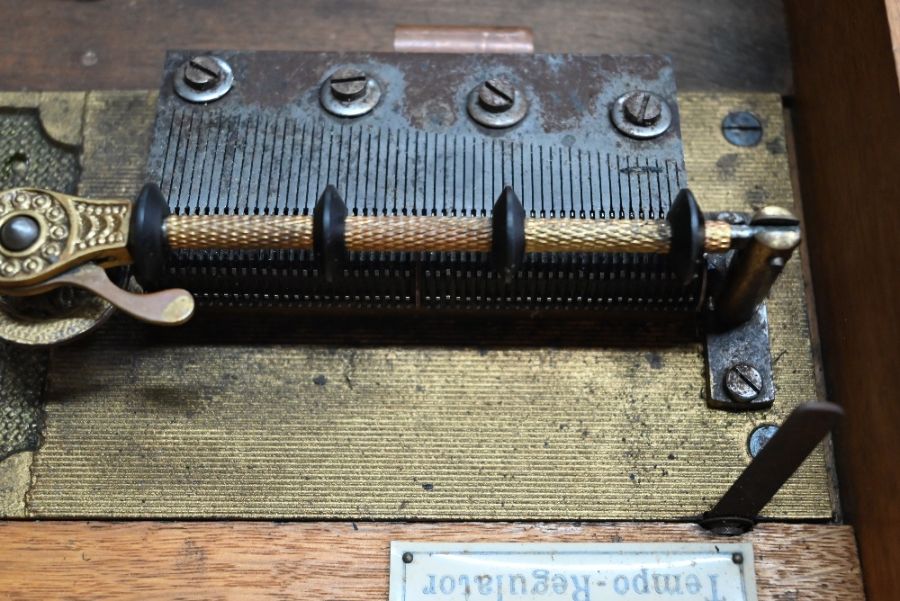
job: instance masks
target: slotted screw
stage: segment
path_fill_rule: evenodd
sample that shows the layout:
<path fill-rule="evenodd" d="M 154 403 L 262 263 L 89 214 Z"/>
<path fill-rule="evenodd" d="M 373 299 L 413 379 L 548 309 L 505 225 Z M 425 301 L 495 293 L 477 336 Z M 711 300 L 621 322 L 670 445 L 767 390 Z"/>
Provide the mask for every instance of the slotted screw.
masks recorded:
<path fill-rule="evenodd" d="M 763 128 L 759 119 L 753 114 L 747 111 L 737 111 L 728 114 L 723 120 L 722 125 L 722 131 L 725 138 L 733 145 L 745 147 L 753 146 L 759 143 L 762 138 L 763 132 Z"/>
<path fill-rule="evenodd" d="M 645 126 L 651 125 L 655 123 L 660 119 L 662 112 L 662 101 L 657 95 L 647 92 L 642 91 L 633 93 L 625 100 L 624 107 L 625 117 L 632 123 L 636 125 Z"/>
<path fill-rule="evenodd" d="M 756 457 L 762 449 L 778 431 L 778 426 L 773 424 L 765 424 L 755 428 L 751 433 L 748 439 L 748 450 L 752 458 Z"/>
<path fill-rule="evenodd" d="M 761 375 L 756 368 L 746 363 L 738 363 L 730 368 L 725 376 L 725 385 L 726 391 L 731 398 L 738 402 L 750 402 L 759 396 L 762 390 L 763 383 Z"/>
<path fill-rule="evenodd" d="M 361 97 L 365 94 L 368 81 L 368 77 L 366 73 L 356 68 L 349 67 L 347 68 L 341 68 L 332 75 L 329 81 L 330 89 L 334 97 L 343 101 L 348 101 L 357 99 Z"/>
<path fill-rule="evenodd" d="M 497 113 L 509 110 L 514 104 L 516 93 L 515 87 L 507 80 L 494 78 L 486 81 L 479 87 L 478 98 L 479 102 L 483 108 L 489 111 Z"/>
<path fill-rule="evenodd" d="M 199 56 L 191 59 L 186 66 L 184 72 L 184 81 L 191 87 L 196 90 L 208 90 L 215 86 L 222 78 L 222 71 L 218 62 L 212 56 Z"/>

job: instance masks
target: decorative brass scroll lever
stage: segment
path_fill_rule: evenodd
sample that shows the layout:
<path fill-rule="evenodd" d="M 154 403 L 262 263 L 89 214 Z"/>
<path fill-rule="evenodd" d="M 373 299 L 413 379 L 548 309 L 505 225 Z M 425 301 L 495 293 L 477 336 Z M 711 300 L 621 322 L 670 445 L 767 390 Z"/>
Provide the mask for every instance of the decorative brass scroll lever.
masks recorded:
<path fill-rule="evenodd" d="M 693 196 L 686 189 L 679 193 L 666 220 L 529 219 L 511 188 L 504 189 L 490 217 L 412 216 L 351 216 L 334 188 L 329 186 L 320 198 L 312 215 L 278 216 L 220 215 L 213 216 L 169 215 L 165 200 L 156 186 L 147 185 L 137 200 L 92 200 L 37 189 L 15 189 L 0 193 L 0 295 L 29 297 L 60 286 L 76 286 L 90 290 L 136 318 L 156 324 L 177 325 L 189 319 L 195 306 L 189 291 L 172 290 L 140 295 L 117 288 L 104 274 L 106 268 L 132 264 L 138 276 L 160 270 L 170 249 L 304 249 L 313 251 L 327 279 L 350 251 L 461 252 L 489 252 L 498 271 L 510 280 L 528 253 L 644 253 L 669 254 L 674 272 L 687 281 L 704 253 L 721 253 L 736 248 L 751 248 L 751 259 L 737 262 L 745 273 L 724 296 L 739 314 L 746 307 L 732 298 L 737 287 L 754 288 L 745 294 L 754 304 L 764 297 L 775 276 L 755 276 L 759 270 L 777 270 L 799 242 L 799 223 L 785 210 L 770 210 L 748 225 L 733 225 L 725 221 L 705 220 Z M 770 253 L 758 249 L 772 239 L 777 243 Z"/>
<path fill-rule="evenodd" d="M 77 266 L 68 271 L 35 285 L 2 291 L 9 296 L 29 296 L 43 293 L 65 286 L 73 286 L 87 290 L 104 299 L 122 311 L 140 320 L 157 325 L 180 325 L 188 321 L 193 314 L 195 306 L 194 299 L 186 290 L 174 289 L 142 294 L 131 293 L 117 286 L 111 281 L 103 268 L 94 263 L 86 263 Z"/>
<path fill-rule="evenodd" d="M 192 296 L 185 290 L 172 290 L 151 294 L 135 294 L 114 286 L 104 269 L 133 263 L 128 247 L 133 203 L 127 200 L 91 200 L 60 193 L 34 189 L 15 189 L 0 193 L 0 293 L 9 296 L 33 296 L 64 286 L 73 286 L 89 290 L 125 312 L 141 320 L 160 325 L 180 325 L 193 315 L 194 303 Z"/>
<path fill-rule="evenodd" d="M 89 200 L 60 193 L 34 189 L 14 189 L 0 193 L 0 286 L 4 289 L 32 286 L 46 281 L 56 275 L 79 265 L 92 261 L 104 267 L 112 267 L 132 262 L 127 248 L 132 206 L 132 202 L 127 200 Z"/>

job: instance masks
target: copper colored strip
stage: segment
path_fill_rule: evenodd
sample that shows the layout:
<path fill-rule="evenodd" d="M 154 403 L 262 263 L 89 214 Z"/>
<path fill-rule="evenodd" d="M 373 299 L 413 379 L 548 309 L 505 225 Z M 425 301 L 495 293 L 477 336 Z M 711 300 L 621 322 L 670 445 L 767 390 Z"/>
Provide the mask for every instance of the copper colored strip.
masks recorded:
<path fill-rule="evenodd" d="M 352 216 L 347 218 L 345 232 L 346 246 L 349 251 L 456 251 L 487 252 L 491 249 L 491 220 L 484 218 L 460 217 L 402 217 Z"/>
<path fill-rule="evenodd" d="M 394 34 L 394 50 L 398 52 L 419 53 L 534 53 L 533 34 L 531 28 L 517 27 L 488 27 L 409 25 L 397 25 Z"/>

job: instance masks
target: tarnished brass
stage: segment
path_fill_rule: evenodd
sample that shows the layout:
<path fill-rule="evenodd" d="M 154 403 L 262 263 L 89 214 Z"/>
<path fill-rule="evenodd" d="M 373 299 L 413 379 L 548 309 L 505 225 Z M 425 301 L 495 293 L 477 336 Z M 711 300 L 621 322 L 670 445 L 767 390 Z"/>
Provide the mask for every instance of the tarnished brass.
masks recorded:
<path fill-rule="evenodd" d="M 22 188 L 0 192 L 0 227 L 21 214 L 32 219 L 38 224 L 38 235 L 34 243 L 21 250 L 13 250 L 0 244 L 0 289 L 4 290 L 35 285 L 85 262 L 94 261 L 106 267 L 130 263 L 130 258 L 126 245 L 128 240 L 131 203 L 126 200 L 90 200 L 56 192 Z"/>
<path fill-rule="evenodd" d="M 720 253 L 727 252 L 732 247 L 732 228 L 730 223 L 722 221 L 709 221 L 705 223 L 705 250 L 709 253 Z"/>
<path fill-rule="evenodd" d="M 739 249 L 730 263 L 722 293 L 716 299 L 716 315 L 721 325 L 729 326 L 745 322 L 765 299 L 786 263 L 801 242 L 799 220 L 786 208 L 771 206 L 758 211 L 751 220 L 751 226 L 761 226 L 753 234 L 747 245 Z"/>
<path fill-rule="evenodd" d="M 641 221 L 633 220 L 601 221 L 573 219 L 528 219 L 525 226 L 526 252 L 632 252 L 665 253 L 669 250 L 671 238 L 671 228 L 667 222 L 659 221 Z"/>
<path fill-rule="evenodd" d="M 348 251 L 380 251 L 489 252 L 491 248 L 492 230 L 490 218 L 480 217 L 410 216 L 347 216 L 345 226 L 345 240 Z M 172 215 L 166 219 L 165 226 L 168 244 L 172 249 L 313 249 L 313 221 L 311 216 L 255 216 L 233 215 L 206 216 Z M 666 253 L 670 250 L 671 228 L 666 221 L 560 219 L 527 219 L 525 226 L 526 252 L 601 252 Z M 706 251 L 711 252 L 725 252 L 731 247 L 731 226 L 727 222 L 711 221 L 706 224 Z"/>
<path fill-rule="evenodd" d="M 434 346 L 342 338 L 308 335 L 317 319 L 296 319 L 265 330 L 254 320 L 233 324 L 230 344 L 202 334 L 201 322 L 160 334 L 127 322 L 100 332 L 88 345 L 60 347 L 52 361 L 44 445 L 24 467 L 16 514 L 42 518 L 245 518 L 524 519 L 681 519 L 707 510 L 750 461 L 745 442 L 756 425 L 781 422 L 797 404 L 816 396 L 800 262 L 791 260 L 768 301 L 773 356 L 784 357 L 774 367 L 780 400 L 770 409 L 749 415 L 708 410 L 702 396 L 705 384 L 703 356 L 696 344 L 667 342 L 638 348 L 610 344 L 600 328 L 586 330 L 597 342 L 584 348 L 533 347 L 534 324 L 519 324 L 522 346 Z M 792 202 L 779 95 L 686 94 L 678 97 L 692 187 L 709 211 L 748 211 L 757 198 L 786 207 Z M 830 520 L 833 514 L 827 450 L 820 447 L 763 512 L 769 518 Z M 151 129 L 153 95 L 98 92 L 90 96 L 102 117 L 86 136 L 118 151 L 136 136 L 117 127 L 126 109 L 149 105 L 142 127 Z M 750 108 L 765 121 L 765 143 L 737 151 L 720 134 L 721 117 L 737 108 Z M 97 182 L 115 182 L 123 190 L 93 189 L 93 194 L 135 194 L 143 182 L 139 169 L 126 172 L 105 160 L 90 172 Z M 281 335 L 277 343 L 259 344 L 260 335 Z M 448 323 L 446 336 L 454 336 L 455 323 Z"/>
<path fill-rule="evenodd" d="M 534 52 L 533 33 L 530 28 L 514 27 L 488 27 L 432 25 L 397 25 L 394 34 L 394 51 L 399 52 L 455 53 L 524 53 L 529 54 Z"/>
<path fill-rule="evenodd" d="M 169 247 L 175 249 L 233 248 L 238 249 L 312 249 L 312 216 L 282 216 L 278 217 L 250 215 L 213 216 L 199 215 L 170 215 L 165 222 L 165 231 Z"/>
<path fill-rule="evenodd" d="M 73 286 L 87 290 L 102 298 L 132 317 L 156 325 L 179 325 L 188 321 L 193 314 L 195 306 L 193 298 L 187 291 L 179 289 L 164 290 L 152 293 L 137 294 L 126 291 L 112 283 L 103 268 L 93 263 L 86 263 L 39 284 L 30 287 L 9 289 L 4 293 L 11 296 L 19 295 L 28 296 L 44 293 L 63 286 Z"/>
<path fill-rule="evenodd" d="M 346 220 L 345 235 L 347 249 L 351 251 L 377 250 L 384 251 L 459 251 L 488 252 L 491 247 L 491 227 L 490 220 L 485 218 L 436 216 L 430 217 L 384 217 L 350 216 Z"/>

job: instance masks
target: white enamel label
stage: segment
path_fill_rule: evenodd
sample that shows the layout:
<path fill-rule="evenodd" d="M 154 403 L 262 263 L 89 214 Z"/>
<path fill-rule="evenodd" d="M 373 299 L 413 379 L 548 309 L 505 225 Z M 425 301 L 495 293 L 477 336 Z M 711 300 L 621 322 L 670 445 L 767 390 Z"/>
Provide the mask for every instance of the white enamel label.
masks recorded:
<path fill-rule="evenodd" d="M 756 601 L 752 544 L 663 543 L 636 544 L 624 543 L 603 544 L 487 543 L 411 543 L 394 541 L 391 546 L 390 585 L 390 601 Z"/>

